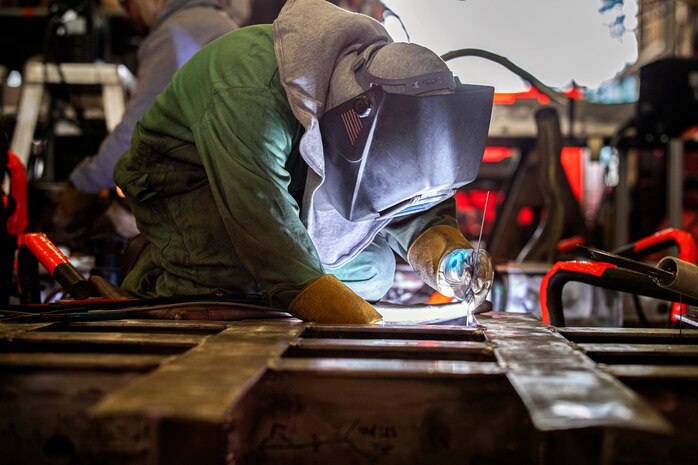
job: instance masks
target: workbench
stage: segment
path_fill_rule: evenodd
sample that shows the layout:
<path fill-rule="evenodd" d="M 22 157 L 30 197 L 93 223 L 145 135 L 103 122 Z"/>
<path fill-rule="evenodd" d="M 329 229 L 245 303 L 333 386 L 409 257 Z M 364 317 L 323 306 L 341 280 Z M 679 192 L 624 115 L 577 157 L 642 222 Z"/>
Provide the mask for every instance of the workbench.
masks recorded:
<path fill-rule="evenodd" d="M 474 326 L 334 326 L 309 324 L 290 318 L 236 321 L 134 320 L 75 322 L 0 323 L 0 464 L 170 464 L 364 464 L 447 463 L 600 464 L 697 463 L 693 448 L 698 437 L 698 331 L 680 329 L 558 328 L 546 326 L 529 314 L 491 313 L 478 316 Z"/>

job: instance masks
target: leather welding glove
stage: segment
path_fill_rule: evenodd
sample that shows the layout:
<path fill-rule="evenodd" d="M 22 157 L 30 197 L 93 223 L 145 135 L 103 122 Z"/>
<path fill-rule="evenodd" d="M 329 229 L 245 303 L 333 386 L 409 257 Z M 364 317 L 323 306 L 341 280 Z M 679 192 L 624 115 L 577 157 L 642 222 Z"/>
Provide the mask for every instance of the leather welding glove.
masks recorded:
<path fill-rule="evenodd" d="M 481 249 L 476 252 L 471 245 L 456 228 L 446 225 L 439 225 L 430 228 L 420 235 L 411 245 L 408 250 L 408 262 L 424 281 L 445 296 L 452 297 L 465 302 L 474 310 L 487 311 L 488 306 L 482 306 L 491 287 L 494 275 L 494 269 L 490 256 L 485 250 Z"/>
<path fill-rule="evenodd" d="M 109 195 L 106 191 L 95 194 L 84 192 L 76 188 L 72 182 L 67 182 L 58 202 L 56 211 L 53 218 L 53 233 L 50 239 L 59 244 L 64 244 L 74 248 L 88 239 L 89 232 L 96 221 L 105 211 L 110 202 Z"/>
<path fill-rule="evenodd" d="M 352 324 L 373 324 L 381 321 L 382 317 L 369 303 L 355 293 L 334 275 L 327 274 L 309 282 L 291 302 L 288 308 L 289 313 L 302 320 L 318 323 L 335 324 L 345 323 Z"/>

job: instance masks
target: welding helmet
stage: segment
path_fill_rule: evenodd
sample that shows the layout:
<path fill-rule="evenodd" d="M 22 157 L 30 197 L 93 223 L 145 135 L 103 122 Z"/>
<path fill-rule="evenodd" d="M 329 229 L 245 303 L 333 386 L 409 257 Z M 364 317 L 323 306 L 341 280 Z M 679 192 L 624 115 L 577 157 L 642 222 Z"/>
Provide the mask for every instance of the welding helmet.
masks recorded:
<path fill-rule="evenodd" d="M 345 218 L 352 222 L 382 220 L 423 211 L 452 196 L 458 188 L 474 180 L 478 173 L 489 127 L 493 96 L 493 87 L 461 84 L 436 55 L 443 69 L 406 77 L 379 77 L 368 71 L 371 58 L 361 57 L 352 66 L 353 77 L 362 92 L 326 111 L 320 121 L 325 163 L 325 181 L 320 189 L 325 200 Z M 422 55 L 426 49 L 410 44 L 402 44 L 417 47 Z"/>

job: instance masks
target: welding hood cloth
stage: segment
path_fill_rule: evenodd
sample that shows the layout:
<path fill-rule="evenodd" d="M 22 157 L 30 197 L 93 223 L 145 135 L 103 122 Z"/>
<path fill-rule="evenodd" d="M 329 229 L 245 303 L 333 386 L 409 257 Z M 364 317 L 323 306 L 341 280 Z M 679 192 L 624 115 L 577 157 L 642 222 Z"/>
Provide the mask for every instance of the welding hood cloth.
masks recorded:
<path fill-rule="evenodd" d="M 383 27 L 369 17 L 346 12 L 322 0 L 292 0 L 287 3 L 274 24 L 275 48 L 281 79 L 294 114 L 306 130 L 300 144 L 300 152 L 310 168 L 303 200 L 302 219 L 325 267 L 336 268 L 351 260 L 367 246 L 390 220 L 394 211 L 420 202 L 418 194 L 424 194 L 422 205 L 446 198 L 456 187 L 472 180 L 476 176 L 489 122 L 489 113 L 481 124 L 469 128 L 460 125 L 447 135 L 447 127 L 429 128 L 434 121 L 420 111 L 430 109 L 417 102 L 412 115 L 386 114 L 384 122 L 400 124 L 399 119 L 406 116 L 401 132 L 394 134 L 399 138 L 417 132 L 421 138 L 429 134 L 418 146 L 423 152 L 416 154 L 405 146 L 384 147 L 380 157 L 357 160 L 356 151 L 344 150 L 333 143 L 329 127 L 338 128 L 338 124 L 319 124 L 328 110 L 341 105 L 365 91 L 357 81 L 354 68 L 362 58 L 372 57 L 366 68 L 374 75 L 391 80 L 447 70 L 447 66 L 433 52 L 413 44 L 394 44 Z M 368 92 L 369 98 L 376 98 L 376 111 L 366 119 L 374 120 L 380 113 L 400 112 L 401 108 L 389 108 L 394 101 L 377 88 Z M 479 153 L 472 160 L 454 159 L 452 152 L 472 134 L 479 135 L 463 146 L 481 145 Z M 385 131 L 386 125 L 369 126 L 363 131 L 357 131 L 355 145 L 365 143 L 371 129 Z M 365 151 L 381 151 L 377 135 Z M 423 157 L 414 165 L 415 160 L 432 150 L 437 159 Z M 415 137 L 405 137 L 404 144 L 416 143 Z M 384 160 L 374 171 L 371 161 Z M 447 174 L 446 179 L 435 175 L 435 169 Z M 412 101 L 426 97 L 399 96 Z M 406 183 L 406 176 L 413 177 L 416 182 Z M 365 175 L 363 184 L 355 181 Z M 449 137 L 461 130 L 458 138 Z M 384 210 L 394 207 L 390 215 Z M 452 151 L 446 155 L 445 147 Z"/>

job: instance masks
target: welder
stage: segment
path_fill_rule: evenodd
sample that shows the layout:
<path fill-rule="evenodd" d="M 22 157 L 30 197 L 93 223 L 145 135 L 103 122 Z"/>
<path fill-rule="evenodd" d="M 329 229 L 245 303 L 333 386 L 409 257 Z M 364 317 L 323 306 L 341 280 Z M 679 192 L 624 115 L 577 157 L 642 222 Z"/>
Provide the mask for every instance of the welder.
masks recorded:
<path fill-rule="evenodd" d="M 76 248 L 84 248 L 90 237 L 95 220 L 107 211 L 104 223 L 112 224 L 118 234 L 128 238 L 138 233 L 131 215 L 116 202 L 109 207 L 109 196 L 104 193 L 114 189 L 113 170 L 117 159 L 129 148 L 131 135 L 138 120 L 167 85 L 173 73 L 203 46 L 222 35 L 237 28 L 237 24 L 222 9 L 218 0 L 119 0 L 125 12 L 125 18 L 143 38 L 137 51 L 138 69 L 136 90 L 127 103 L 123 117 L 112 133 L 107 136 L 101 144 L 96 155 L 83 159 L 73 170 L 60 199 L 54 219 L 55 234 L 51 237 L 57 242 Z"/>
<path fill-rule="evenodd" d="M 452 196 L 457 188 L 476 178 L 486 138 L 492 102 L 492 87 L 461 85 L 441 59 L 431 51 L 415 44 L 393 43 L 381 24 L 366 16 L 347 12 L 323 0 L 292 0 L 287 2 L 274 24 L 242 28 L 206 46 L 181 69 L 136 126 L 131 147 L 116 164 L 115 180 L 128 198 L 146 243 L 122 287 L 140 297 L 226 292 L 241 293 L 264 292 L 271 304 L 307 321 L 338 323 L 376 323 L 382 318 L 369 302 L 379 300 L 393 285 L 396 253 L 410 264 L 425 282 L 444 294 L 464 299 L 475 308 L 484 300 L 491 285 L 493 270 L 487 251 L 474 249 L 458 230 Z"/>

